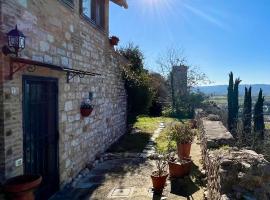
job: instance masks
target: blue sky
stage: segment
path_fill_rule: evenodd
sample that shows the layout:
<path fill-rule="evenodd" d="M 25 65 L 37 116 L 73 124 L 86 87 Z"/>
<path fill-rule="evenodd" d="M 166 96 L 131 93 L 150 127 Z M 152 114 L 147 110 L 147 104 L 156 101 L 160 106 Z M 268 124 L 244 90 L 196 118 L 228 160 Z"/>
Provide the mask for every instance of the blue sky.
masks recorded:
<path fill-rule="evenodd" d="M 123 9 L 111 3 L 110 16 L 110 34 L 120 37 L 120 45 L 124 46 L 130 42 L 132 42 L 141 48 L 146 58 L 145 62 L 148 69 L 155 71 L 160 71 L 156 61 L 158 57 L 170 47 L 182 48 L 189 64 L 197 66 L 216 84 L 227 84 L 228 74 L 232 70 L 236 76 L 240 76 L 244 84 L 265 83 L 270 84 L 270 0 L 128 0 L 129 6 L 128 10 Z"/>

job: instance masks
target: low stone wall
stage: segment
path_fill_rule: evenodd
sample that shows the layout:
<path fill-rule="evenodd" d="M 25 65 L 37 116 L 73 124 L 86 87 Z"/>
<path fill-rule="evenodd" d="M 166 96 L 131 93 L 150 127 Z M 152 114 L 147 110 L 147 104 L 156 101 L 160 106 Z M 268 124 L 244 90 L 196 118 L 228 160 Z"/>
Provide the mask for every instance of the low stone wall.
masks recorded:
<path fill-rule="evenodd" d="M 211 121 L 206 117 L 201 116 L 197 112 L 197 118 L 200 129 L 200 137 L 203 162 L 207 176 L 207 187 L 206 198 L 210 200 L 217 200 L 224 199 L 222 200 L 243 199 L 266 200 L 270 199 L 270 163 L 261 155 L 251 150 L 245 149 L 239 149 L 234 146 L 234 139 L 230 133 L 226 129 L 220 121 Z"/>

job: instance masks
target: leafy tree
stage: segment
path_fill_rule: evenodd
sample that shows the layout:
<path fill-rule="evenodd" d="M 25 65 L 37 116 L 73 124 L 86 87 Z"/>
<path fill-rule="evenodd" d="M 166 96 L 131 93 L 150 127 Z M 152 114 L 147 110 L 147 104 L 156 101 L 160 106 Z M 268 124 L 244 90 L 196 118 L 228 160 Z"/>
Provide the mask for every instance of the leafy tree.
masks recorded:
<path fill-rule="evenodd" d="M 257 101 L 254 108 L 254 114 L 253 118 L 254 122 L 254 133 L 257 134 L 256 136 L 262 139 L 264 139 L 264 131 L 265 127 L 264 120 L 264 115 L 263 111 L 264 99 L 262 92 L 262 89 L 260 89 L 260 90 Z"/>
<path fill-rule="evenodd" d="M 176 94 L 176 87 L 174 79 L 174 76 L 172 75 L 173 67 L 175 66 L 179 66 L 184 65 L 188 67 L 187 78 L 187 82 L 188 92 L 190 93 L 194 87 L 200 84 L 204 84 L 211 83 L 206 75 L 207 74 L 202 73 L 198 67 L 196 67 L 190 66 L 186 64 L 186 59 L 184 56 L 183 50 L 175 48 L 171 47 L 173 48 L 166 49 L 168 50 L 159 57 L 157 62 L 161 69 L 162 73 L 167 80 L 169 86 L 168 88 L 170 92 L 169 94 L 170 98 L 169 97 L 171 104 L 171 109 L 173 113 L 178 115 L 179 114 L 173 112 L 178 112 L 182 113 L 187 111 L 184 110 L 189 110 L 190 106 L 188 106 L 189 100 L 188 102 L 187 97 L 181 97 L 181 99 L 180 100 L 180 96 Z"/>
<path fill-rule="evenodd" d="M 250 138 L 252 129 L 252 100 L 251 91 L 251 87 L 249 87 L 249 90 L 246 86 L 245 88 L 245 94 L 244 99 L 243 114 L 242 119 L 243 129 L 243 133 L 242 138 L 245 140 L 249 138 Z"/>
<path fill-rule="evenodd" d="M 127 92 L 128 98 L 128 116 L 130 117 L 130 121 L 134 120 L 137 115 L 142 114 L 147 114 L 151 105 L 154 94 L 151 85 L 151 80 L 148 71 L 144 69 L 144 57 L 141 51 L 138 46 L 134 46 L 133 44 L 129 44 L 128 46 L 119 50 L 119 53 L 125 57 L 130 63 L 130 65 L 125 67 L 123 74 L 123 77 L 125 81 L 125 87 Z"/>
<path fill-rule="evenodd" d="M 160 116 L 165 105 L 167 104 L 168 100 L 168 94 L 167 85 L 166 81 L 162 75 L 158 73 L 150 73 L 151 83 L 151 87 L 152 87 L 154 92 L 154 96 L 152 102 L 152 104 L 149 111 L 150 115 L 155 116 Z"/>

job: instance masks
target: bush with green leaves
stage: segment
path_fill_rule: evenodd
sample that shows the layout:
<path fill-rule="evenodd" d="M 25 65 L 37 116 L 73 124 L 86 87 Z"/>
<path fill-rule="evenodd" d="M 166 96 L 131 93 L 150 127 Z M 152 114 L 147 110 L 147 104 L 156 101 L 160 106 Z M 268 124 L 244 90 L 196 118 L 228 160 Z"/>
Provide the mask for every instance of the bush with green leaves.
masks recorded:
<path fill-rule="evenodd" d="M 123 72 L 123 78 L 125 82 L 125 87 L 127 92 L 128 100 L 128 104 L 127 108 L 129 117 L 135 119 L 137 115 L 143 114 L 147 114 L 152 103 L 153 98 L 154 94 L 153 90 L 151 86 L 151 80 L 148 71 L 144 69 L 144 57 L 141 51 L 138 46 L 134 46 L 133 44 L 129 44 L 128 46 L 119 50 L 119 53 L 127 59 L 130 63 L 130 65 L 124 67 Z M 128 119 L 131 120 L 133 119 Z"/>
<path fill-rule="evenodd" d="M 175 109 L 172 109 L 172 107 L 167 107 L 163 110 L 162 115 L 168 117 L 172 117 L 182 119 L 189 118 L 193 118 L 195 109 L 198 108 L 204 107 L 204 103 L 205 103 L 208 97 L 206 95 L 202 93 L 197 91 L 198 92 L 194 92 L 188 93 L 185 97 L 179 98 L 177 98 L 175 102 Z"/>
<path fill-rule="evenodd" d="M 196 131 L 192 129 L 191 128 L 189 123 L 174 123 L 176 124 L 172 125 L 170 132 L 170 136 L 171 140 L 176 141 L 174 142 L 184 144 L 191 143 L 192 143 L 196 134 Z"/>

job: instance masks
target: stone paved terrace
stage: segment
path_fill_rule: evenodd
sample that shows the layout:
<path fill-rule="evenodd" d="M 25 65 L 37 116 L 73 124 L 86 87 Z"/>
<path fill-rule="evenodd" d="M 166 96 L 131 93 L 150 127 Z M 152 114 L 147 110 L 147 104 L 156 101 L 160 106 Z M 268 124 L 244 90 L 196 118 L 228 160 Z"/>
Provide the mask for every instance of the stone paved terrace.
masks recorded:
<path fill-rule="evenodd" d="M 77 199 L 86 200 L 107 200 L 111 199 L 118 200 L 141 200 L 158 199 L 179 200 L 190 199 L 199 200 L 203 199 L 203 188 L 201 187 L 202 183 L 200 180 L 202 175 L 200 172 L 201 166 L 200 161 L 201 159 L 200 146 L 194 142 L 191 153 L 194 164 L 190 177 L 186 177 L 183 179 L 167 180 L 167 185 L 163 192 L 163 196 L 157 196 L 152 194 L 152 184 L 150 176 L 151 173 L 155 168 L 154 162 L 142 156 L 136 156 L 132 158 L 124 158 L 108 160 L 98 164 L 82 178 L 80 180 L 72 189 L 63 190 L 56 194 L 51 200 L 73 200 Z"/>

